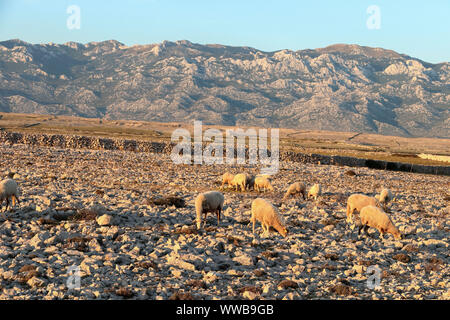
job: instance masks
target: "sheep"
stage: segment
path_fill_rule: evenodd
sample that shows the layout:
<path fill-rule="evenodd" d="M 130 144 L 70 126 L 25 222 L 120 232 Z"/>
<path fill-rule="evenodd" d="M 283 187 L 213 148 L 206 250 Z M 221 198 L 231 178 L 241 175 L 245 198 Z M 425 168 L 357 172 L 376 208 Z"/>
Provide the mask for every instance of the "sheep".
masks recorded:
<path fill-rule="evenodd" d="M 209 192 L 202 193 L 197 196 L 195 200 L 196 218 L 197 229 L 201 228 L 202 217 L 202 213 L 204 214 L 204 218 L 203 227 L 206 223 L 206 216 L 208 212 L 215 212 L 217 216 L 217 225 L 219 225 L 221 212 L 223 210 L 224 202 L 224 196 L 221 192 L 215 191 L 207 191 Z"/>
<path fill-rule="evenodd" d="M 228 172 L 225 172 L 222 177 L 222 183 L 221 188 L 222 190 L 227 182 L 228 186 L 232 186 L 232 182 L 234 178 L 234 175 Z"/>
<path fill-rule="evenodd" d="M 303 183 L 299 182 L 295 182 L 289 186 L 283 198 L 283 200 L 287 199 L 289 196 L 301 193 L 303 197 L 303 199 L 306 199 L 306 187 Z"/>
<path fill-rule="evenodd" d="M 314 184 L 309 190 L 307 196 L 308 198 L 313 197 L 314 197 L 314 200 L 317 200 L 317 197 L 321 195 L 321 188 L 320 184 Z"/>
<path fill-rule="evenodd" d="M 254 191 L 255 183 L 255 178 L 257 178 L 253 175 L 247 175 L 247 177 L 246 186 L 247 190 L 253 189 Z"/>
<path fill-rule="evenodd" d="M 240 187 L 242 192 L 243 192 L 246 190 L 247 176 L 245 173 L 240 173 L 242 174 L 237 174 L 235 175 L 233 180 L 232 181 L 232 185 L 235 186 L 235 189 L 237 192 L 238 188 L 239 187 Z"/>
<path fill-rule="evenodd" d="M 375 196 L 376 199 L 383 205 L 385 211 L 387 207 L 387 203 L 391 201 L 393 198 L 393 196 L 390 190 L 386 188 L 384 188 L 380 193 L 380 194 Z"/>
<path fill-rule="evenodd" d="M 251 219 L 250 221 L 253 225 L 253 233 L 255 233 L 255 225 L 256 221 L 261 222 L 262 227 L 264 231 L 263 234 L 268 234 L 270 226 L 272 227 L 280 233 L 285 238 L 288 232 L 288 231 L 281 217 L 278 212 L 278 209 L 276 208 L 270 203 L 264 199 L 258 198 L 252 202 L 251 207 Z"/>
<path fill-rule="evenodd" d="M 362 194 L 353 194 L 347 198 L 347 220 L 348 224 L 353 222 L 353 218 L 352 216 L 354 211 L 360 212 L 363 207 L 370 205 L 375 206 L 381 208 L 381 204 L 380 203 L 376 198 L 372 197 Z"/>
<path fill-rule="evenodd" d="M 13 179 L 15 174 L 15 173 L 11 172 L 9 173 L 8 174 L 8 178 L 1 181 L 0 184 L 0 208 L 2 203 L 6 200 L 6 206 L 4 211 L 7 211 L 10 206 L 10 197 L 12 201 L 12 206 L 15 206 L 16 203 L 20 203 L 18 195 L 18 189 L 17 182 Z M 3 218 L 6 219 L 6 215 L 3 211 Z"/>
<path fill-rule="evenodd" d="M 274 189 L 269 180 L 268 177 L 262 176 L 258 176 L 255 178 L 255 182 L 254 185 L 255 191 L 259 191 L 258 192 L 262 189 L 263 189 L 265 193 L 267 189 L 271 191 L 275 190 Z"/>
<path fill-rule="evenodd" d="M 361 209 L 360 214 L 361 224 L 358 231 L 358 235 L 360 234 L 360 230 L 364 228 L 364 232 L 367 232 L 367 229 L 370 227 L 376 228 L 380 233 L 380 237 L 382 240 L 385 233 L 389 233 L 393 235 L 396 240 L 400 240 L 402 237 L 399 231 L 394 225 L 392 221 L 388 215 L 380 208 L 372 205 L 368 205 Z"/>

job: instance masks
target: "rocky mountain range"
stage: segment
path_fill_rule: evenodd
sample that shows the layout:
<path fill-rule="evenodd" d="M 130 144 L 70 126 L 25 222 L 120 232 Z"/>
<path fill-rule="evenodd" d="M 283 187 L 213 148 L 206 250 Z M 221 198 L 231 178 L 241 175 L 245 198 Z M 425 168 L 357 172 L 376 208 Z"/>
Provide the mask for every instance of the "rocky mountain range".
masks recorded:
<path fill-rule="evenodd" d="M 188 41 L 164 42 L 157 44 L 127 46 L 115 40 L 83 44 L 72 42 L 61 44 L 32 44 L 19 40 L 0 41 L 0 111 L 9 112 L 69 115 L 110 119 L 125 119 L 155 121 L 185 121 L 201 120 L 205 123 L 242 126 L 280 127 L 306 129 L 365 132 L 404 136 L 442 137 L 450 139 L 450 62 L 434 64 L 386 49 L 340 44 L 312 50 L 264 52 L 250 47 L 236 47 L 221 45 L 200 45 Z"/>

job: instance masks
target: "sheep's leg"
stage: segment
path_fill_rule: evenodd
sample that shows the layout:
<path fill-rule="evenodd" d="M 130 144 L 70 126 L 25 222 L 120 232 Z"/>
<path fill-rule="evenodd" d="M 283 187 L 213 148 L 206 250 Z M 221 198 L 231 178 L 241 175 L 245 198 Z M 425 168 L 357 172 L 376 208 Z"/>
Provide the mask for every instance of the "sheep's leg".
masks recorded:
<path fill-rule="evenodd" d="M 381 228 L 379 229 L 378 230 L 380 234 L 380 239 L 383 240 L 384 240 L 384 230 Z"/>
<path fill-rule="evenodd" d="M 12 197 L 13 207 L 17 206 L 16 205 L 17 203 L 18 205 L 20 201 L 19 200 L 17 196 L 16 195 L 12 195 L 11 199 Z"/>
<path fill-rule="evenodd" d="M 347 223 L 352 223 L 353 221 L 352 215 L 354 210 L 354 208 L 351 208 L 348 204 L 347 207 Z"/>
<path fill-rule="evenodd" d="M 263 235 L 266 237 L 270 236 L 269 235 L 269 228 L 271 228 L 267 225 L 266 224 L 264 230 Z"/>
<path fill-rule="evenodd" d="M 6 199 L 6 202 L 5 213 L 8 209 L 8 207 L 11 209 L 9 198 L 8 196 Z"/>
<path fill-rule="evenodd" d="M 204 229 L 206 225 L 206 221 L 207 213 L 206 211 L 203 215 L 203 227 Z"/>
<path fill-rule="evenodd" d="M 360 225 L 358 229 L 358 237 L 360 235 L 361 231 L 364 227 L 364 225 Z"/>
<path fill-rule="evenodd" d="M 7 220 L 6 216 L 3 209 L 2 208 L 2 204 L 3 200 L 0 199 L 0 209 L 1 209 L 0 211 L 3 219 L 6 220 Z"/>
<path fill-rule="evenodd" d="M 217 220 L 217 224 L 219 227 L 220 222 L 221 208 L 220 208 L 216 210 Z"/>
<path fill-rule="evenodd" d="M 364 233 L 369 237 L 373 238 L 373 236 L 369 234 L 368 229 L 369 231 L 369 225 L 365 225 L 363 230 L 363 234 Z"/>

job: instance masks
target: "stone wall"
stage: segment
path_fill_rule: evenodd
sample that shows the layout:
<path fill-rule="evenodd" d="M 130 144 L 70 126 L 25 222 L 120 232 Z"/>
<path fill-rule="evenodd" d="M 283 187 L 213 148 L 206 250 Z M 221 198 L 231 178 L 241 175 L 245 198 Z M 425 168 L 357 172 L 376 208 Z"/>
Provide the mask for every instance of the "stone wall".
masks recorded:
<path fill-rule="evenodd" d="M 159 142 L 132 140 L 117 138 L 106 138 L 85 136 L 69 135 L 29 133 L 23 133 L 0 131 L 0 143 L 11 144 L 25 144 L 37 146 L 80 149 L 109 150 L 120 150 L 136 152 L 164 153 L 169 154 L 175 144 L 167 142 Z M 280 161 L 289 161 L 329 165 L 338 165 L 354 167 L 367 167 L 375 169 L 399 171 L 443 175 L 450 175 L 450 166 L 431 166 L 373 160 L 342 156 L 331 156 L 316 154 L 309 154 L 289 151 L 285 152 L 280 151 Z M 248 149 L 245 154 L 248 156 Z"/>

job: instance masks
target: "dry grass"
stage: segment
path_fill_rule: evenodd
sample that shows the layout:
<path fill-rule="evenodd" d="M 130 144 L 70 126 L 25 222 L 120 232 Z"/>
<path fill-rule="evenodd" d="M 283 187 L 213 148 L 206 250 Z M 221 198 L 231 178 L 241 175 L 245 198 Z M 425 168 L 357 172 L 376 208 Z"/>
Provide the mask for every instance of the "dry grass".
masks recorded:
<path fill-rule="evenodd" d="M 403 253 L 399 253 L 395 255 L 394 254 L 393 259 L 394 259 L 403 263 L 409 263 L 411 261 L 411 257 L 408 255 Z"/>
<path fill-rule="evenodd" d="M 192 294 L 188 292 L 187 293 L 180 291 L 175 291 L 169 298 L 169 300 L 196 300 Z"/>
<path fill-rule="evenodd" d="M 122 287 L 118 289 L 115 292 L 116 295 L 121 296 L 128 299 L 128 298 L 132 298 L 134 295 L 134 293 L 128 288 Z"/>
<path fill-rule="evenodd" d="M 20 268 L 18 273 L 19 273 L 16 278 L 18 282 L 23 284 L 27 283 L 27 281 L 36 276 L 39 276 L 39 274 L 37 270 L 37 267 L 33 265 L 25 265 Z"/>
<path fill-rule="evenodd" d="M 298 283 L 294 281 L 290 280 L 282 280 L 278 285 L 277 287 L 279 288 L 286 289 L 290 288 L 294 289 L 298 288 Z"/>
<path fill-rule="evenodd" d="M 245 286 L 239 289 L 239 293 L 242 294 L 247 291 L 250 292 L 260 295 L 262 292 L 261 288 L 254 286 Z"/>
<path fill-rule="evenodd" d="M 145 269 L 149 269 L 151 268 L 155 270 L 159 270 L 158 266 L 155 262 L 151 261 L 141 261 L 136 263 L 136 266 Z"/>
<path fill-rule="evenodd" d="M 173 233 L 178 234 L 198 234 L 198 231 L 196 227 L 194 226 L 186 226 L 179 228 Z"/>
<path fill-rule="evenodd" d="M 89 248 L 88 249 L 88 244 L 92 239 L 93 238 L 81 237 L 71 237 L 73 238 L 68 238 L 64 244 L 63 243 L 63 248 L 68 249 L 74 249 L 83 252 L 87 252 Z"/>
<path fill-rule="evenodd" d="M 97 218 L 98 214 L 99 213 L 91 209 L 78 209 L 76 213 L 69 218 L 69 220 L 74 221 L 89 221 L 94 220 Z"/>
<path fill-rule="evenodd" d="M 193 279 L 191 279 L 186 282 L 186 286 L 194 288 L 206 289 L 207 287 L 205 282 L 201 280 Z"/>
<path fill-rule="evenodd" d="M 261 253 L 262 256 L 268 259 L 271 259 L 276 257 L 279 255 L 276 252 L 267 250 Z"/>
<path fill-rule="evenodd" d="M 264 270 L 258 269 L 256 269 L 252 272 L 256 275 L 254 276 L 261 277 L 262 277 L 266 275 L 267 274 Z"/>
<path fill-rule="evenodd" d="M 419 247 L 416 246 L 412 244 L 408 244 L 402 249 L 404 250 L 411 253 L 416 253 L 420 251 Z"/>
<path fill-rule="evenodd" d="M 333 261 L 339 260 L 339 256 L 337 254 L 333 253 L 328 253 L 324 255 L 325 258 Z"/>
<path fill-rule="evenodd" d="M 352 294 L 352 287 L 351 287 L 348 285 L 341 283 L 339 283 L 329 288 L 329 291 L 332 293 L 343 296 L 347 296 Z"/>
<path fill-rule="evenodd" d="M 165 197 L 161 197 L 157 198 L 147 199 L 145 203 L 147 205 L 168 206 L 174 206 L 177 208 L 184 208 L 186 205 L 185 201 L 183 198 L 175 196 L 169 196 Z"/>

